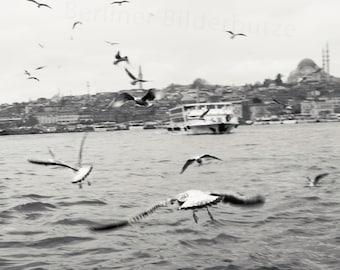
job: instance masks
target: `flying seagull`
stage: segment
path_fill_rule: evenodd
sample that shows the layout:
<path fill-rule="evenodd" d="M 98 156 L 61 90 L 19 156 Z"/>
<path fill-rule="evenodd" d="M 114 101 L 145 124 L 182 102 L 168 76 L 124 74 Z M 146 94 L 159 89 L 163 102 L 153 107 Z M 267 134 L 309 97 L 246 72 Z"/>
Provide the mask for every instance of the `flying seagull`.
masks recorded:
<path fill-rule="evenodd" d="M 82 166 L 82 153 L 85 140 L 87 136 L 86 132 L 82 138 L 79 151 L 78 162 L 77 166 L 72 166 L 62 161 L 56 159 L 55 155 L 51 149 L 49 149 L 49 152 L 53 159 L 45 160 L 28 159 L 29 162 L 35 164 L 48 166 L 52 165 L 53 166 L 60 166 L 68 168 L 74 171 L 75 174 L 73 178 L 72 183 L 77 184 L 75 183 L 79 184 L 80 189 L 82 186 L 82 181 L 84 181 L 90 173 L 92 170 L 93 166 L 91 165 L 86 165 Z M 87 181 L 88 185 L 92 185 L 88 179 Z"/>
<path fill-rule="evenodd" d="M 107 41 L 104 41 L 107 43 L 112 46 L 116 45 L 120 44 L 119 43 Z"/>
<path fill-rule="evenodd" d="M 26 1 L 32 2 L 36 4 L 38 8 L 42 7 L 46 7 L 52 9 L 49 5 L 42 3 L 40 3 L 34 0 L 28 0 Z"/>
<path fill-rule="evenodd" d="M 44 44 L 43 46 L 41 43 L 38 43 L 39 47 L 44 48 Z"/>
<path fill-rule="evenodd" d="M 82 22 L 81 21 L 77 21 L 73 23 L 72 29 L 76 29 L 75 28 L 78 24 L 82 24 Z"/>
<path fill-rule="evenodd" d="M 124 0 L 122 1 L 115 1 L 111 3 L 111 5 L 116 4 L 120 5 L 124 3 L 129 3 L 129 1 Z"/>
<path fill-rule="evenodd" d="M 125 61 L 125 62 L 129 63 L 128 57 L 126 56 L 122 57 L 120 56 L 120 52 L 118 51 L 115 56 L 116 60 L 112 63 L 115 65 L 116 65 L 121 62 Z"/>
<path fill-rule="evenodd" d="M 308 179 L 309 183 L 309 185 L 307 186 L 312 187 L 318 186 L 317 185 L 321 179 L 329 175 L 329 173 L 322 173 L 324 174 L 320 174 L 314 177 L 316 178 L 312 179 L 308 177 L 305 177 Z"/>
<path fill-rule="evenodd" d="M 278 104 L 283 106 L 287 106 L 286 105 L 280 102 L 276 99 L 272 98 L 273 101 Z"/>
<path fill-rule="evenodd" d="M 233 39 L 237 36 L 247 36 L 245 34 L 241 33 L 234 33 L 231 31 L 224 31 L 230 34 L 231 35 L 230 38 Z"/>
<path fill-rule="evenodd" d="M 40 81 L 37 77 L 31 76 L 26 79 L 32 79 L 38 81 Z"/>
<path fill-rule="evenodd" d="M 188 167 L 189 166 L 195 162 L 196 162 L 200 165 L 199 166 L 203 165 L 203 163 L 202 159 L 209 159 L 207 160 L 211 159 L 222 160 L 214 156 L 207 154 L 200 156 L 194 158 L 188 159 L 182 168 L 181 172 L 179 173 L 182 174 Z"/>
<path fill-rule="evenodd" d="M 169 204 L 173 204 L 177 202 L 179 206 L 178 210 L 193 210 L 193 217 L 195 222 L 198 223 L 198 217 L 196 214 L 197 210 L 201 208 L 206 208 L 209 216 L 213 222 L 214 219 L 208 207 L 219 203 L 221 202 L 225 203 L 229 203 L 232 205 L 250 206 L 263 204 L 265 200 L 264 196 L 258 195 L 246 198 L 243 198 L 233 194 L 217 193 L 206 192 L 198 190 L 188 190 L 188 191 L 181 193 L 173 198 L 167 199 L 156 204 L 152 207 L 131 218 L 113 223 L 104 225 L 99 225 L 89 228 L 94 231 L 99 231 L 116 229 L 130 225 L 135 223 L 156 211 L 159 208 L 168 206 Z"/>
<path fill-rule="evenodd" d="M 125 69 L 125 70 L 128 75 L 132 80 L 131 83 L 132 85 L 136 85 L 136 83 L 141 82 L 149 82 L 146 80 L 140 79 L 136 77 L 126 68 Z"/>
<path fill-rule="evenodd" d="M 149 107 L 153 105 L 147 101 L 157 100 L 161 98 L 162 96 L 161 91 L 157 91 L 156 89 L 152 88 L 147 91 L 147 93 L 141 98 L 136 98 L 129 94 L 124 92 L 119 94 L 115 99 L 111 101 L 109 105 L 108 104 L 107 109 L 111 107 L 119 107 L 123 105 L 125 103 L 131 101 L 135 102 L 135 103 L 140 106 Z"/>

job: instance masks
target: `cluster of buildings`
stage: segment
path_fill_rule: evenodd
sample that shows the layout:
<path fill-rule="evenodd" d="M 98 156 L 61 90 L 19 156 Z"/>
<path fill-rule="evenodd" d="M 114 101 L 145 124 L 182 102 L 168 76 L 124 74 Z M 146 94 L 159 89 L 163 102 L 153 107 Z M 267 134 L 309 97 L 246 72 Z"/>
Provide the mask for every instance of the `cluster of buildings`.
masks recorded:
<path fill-rule="evenodd" d="M 239 117 L 240 121 L 253 120 L 263 117 L 269 117 L 275 115 L 286 115 L 310 118 L 329 118 L 340 114 L 340 79 L 329 75 L 323 68 L 319 68 L 312 59 L 305 59 L 300 62 L 295 70 L 291 72 L 286 83 L 282 82 L 280 73 L 273 79 L 267 79 L 262 83 L 258 83 L 240 86 L 228 86 L 207 84 L 203 79 L 197 79 L 190 85 L 180 85 L 172 84 L 162 90 L 164 94 L 162 99 L 155 101 L 154 106 L 146 108 L 136 107 L 134 103 L 128 103 L 119 108 L 107 108 L 108 104 L 117 96 L 119 92 L 100 92 L 92 95 L 62 96 L 56 95 L 50 99 L 40 98 L 34 101 L 0 105 L 0 130 L 23 127 L 58 128 L 79 125 L 90 125 L 94 123 L 107 122 L 127 123 L 131 121 L 156 121 L 163 123 L 168 122 L 168 110 L 180 104 L 229 101 L 234 104 L 235 114 Z M 136 96 L 144 96 L 145 90 L 140 89 L 132 89 L 124 91 Z"/>

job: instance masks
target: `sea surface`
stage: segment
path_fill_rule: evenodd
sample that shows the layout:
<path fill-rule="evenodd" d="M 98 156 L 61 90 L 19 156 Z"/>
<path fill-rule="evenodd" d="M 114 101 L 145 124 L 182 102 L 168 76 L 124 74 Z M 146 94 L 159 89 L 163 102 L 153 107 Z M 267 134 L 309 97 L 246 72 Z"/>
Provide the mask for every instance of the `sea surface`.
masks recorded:
<path fill-rule="evenodd" d="M 240 126 L 228 135 L 175 135 L 162 130 L 138 130 L 89 133 L 84 147 L 83 164 L 93 164 L 94 168 L 88 179 L 93 185 L 84 184 L 82 189 L 71 183 L 72 170 L 36 165 L 27 162 L 27 158 L 50 158 L 47 148 L 52 147 L 58 158 L 73 164 L 77 163 L 79 144 L 84 133 L 1 136 L 0 141 L 0 270 L 32 269 L 162 269 L 249 270 L 314 269 L 331 270 L 340 269 L 340 123 L 307 124 L 264 126 Z M 178 211 L 177 205 L 162 208 L 134 225 L 112 231 L 94 232 L 88 228 L 96 224 L 104 224 L 125 219 L 139 213 L 158 202 L 190 189 L 208 191 L 237 193 L 246 196 L 261 194 L 266 197 L 266 203 L 259 207 L 243 208 L 221 203 L 210 208 L 216 221 L 211 221 L 205 209 L 198 210 L 199 222 L 195 224 L 191 211 Z M 202 154 L 210 154 L 219 157 L 223 161 L 213 161 L 200 166 L 192 165 L 182 174 L 178 174 L 187 159 Z M 330 174 L 320 181 L 320 187 L 306 187 L 306 176 L 312 177 L 325 171 Z"/>

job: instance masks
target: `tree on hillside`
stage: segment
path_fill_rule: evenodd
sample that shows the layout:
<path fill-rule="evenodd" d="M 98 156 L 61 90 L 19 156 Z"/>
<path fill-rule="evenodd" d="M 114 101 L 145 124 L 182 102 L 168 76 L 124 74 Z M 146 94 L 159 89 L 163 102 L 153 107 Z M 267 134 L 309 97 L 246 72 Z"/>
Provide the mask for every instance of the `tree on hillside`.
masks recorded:
<path fill-rule="evenodd" d="M 199 78 L 198 78 L 194 80 L 191 86 L 192 89 L 200 88 L 204 88 L 207 84 L 207 81 L 203 79 Z"/>

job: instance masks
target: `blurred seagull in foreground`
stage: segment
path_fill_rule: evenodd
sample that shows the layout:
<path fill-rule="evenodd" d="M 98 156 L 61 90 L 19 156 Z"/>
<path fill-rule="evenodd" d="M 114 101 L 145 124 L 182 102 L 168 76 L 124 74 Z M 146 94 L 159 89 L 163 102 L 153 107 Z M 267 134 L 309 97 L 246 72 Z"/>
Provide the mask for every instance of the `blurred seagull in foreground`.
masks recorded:
<path fill-rule="evenodd" d="M 147 82 L 149 81 L 138 78 L 131 73 L 126 67 L 125 70 L 128 75 L 132 80 L 131 83 L 132 85 L 136 85 L 136 83 L 141 82 Z"/>
<path fill-rule="evenodd" d="M 188 159 L 182 168 L 182 169 L 180 173 L 181 175 L 188 167 L 189 166 L 195 162 L 196 162 L 200 165 L 199 166 L 203 165 L 203 163 L 202 159 L 211 159 L 222 160 L 214 156 L 207 154 L 200 156 L 189 159 Z"/>
<path fill-rule="evenodd" d="M 122 5 L 124 3 L 129 3 L 129 1 L 124 0 L 122 1 L 115 1 L 111 3 L 111 5 L 115 4 Z"/>
<path fill-rule="evenodd" d="M 237 36 L 247 36 L 245 34 L 241 33 L 234 33 L 231 31 L 224 31 L 230 34 L 231 35 L 230 38 L 233 39 Z"/>
<path fill-rule="evenodd" d="M 119 107 L 123 105 L 123 104 L 127 102 L 132 101 L 136 103 L 136 105 L 147 107 L 149 107 L 153 105 L 154 104 L 149 103 L 149 101 L 161 99 L 162 97 L 162 92 L 157 90 L 153 88 L 152 88 L 147 91 L 147 93 L 141 98 L 136 98 L 129 94 L 124 92 L 119 94 L 115 99 L 111 101 L 107 108 L 108 109 L 111 107 Z"/>
<path fill-rule="evenodd" d="M 82 22 L 81 21 L 77 21 L 73 23 L 72 29 L 75 29 L 76 26 L 80 24 L 82 24 Z"/>
<path fill-rule="evenodd" d="M 128 57 L 126 56 L 122 57 L 120 56 L 120 52 L 118 51 L 115 56 L 116 60 L 112 63 L 115 65 L 116 65 L 121 62 L 125 61 L 125 62 L 129 63 Z"/>
<path fill-rule="evenodd" d="M 322 173 L 324 174 L 320 174 L 314 177 L 316 178 L 312 179 L 308 177 L 305 178 L 307 178 L 309 183 L 308 187 L 313 187 L 317 186 L 320 180 L 325 177 L 329 175 L 329 173 Z"/>
<path fill-rule="evenodd" d="M 196 214 L 197 210 L 205 207 L 211 220 L 214 221 L 214 219 L 208 207 L 220 203 L 229 203 L 232 205 L 246 206 L 261 205 L 265 202 L 265 198 L 263 196 L 259 195 L 243 198 L 234 194 L 218 193 L 206 192 L 198 190 L 189 190 L 179 194 L 173 198 L 169 198 L 156 204 L 152 207 L 131 218 L 124 220 L 115 222 L 110 224 L 93 226 L 94 227 L 89 228 L 94 231 L 100 231 L 116 229 L 130 225 L 135 223 L 156 211 L 159 208 L 168 206 L 169 204 L 173 204 L 177 202 L 179 206 L 178 210 L 193 210 L 193 218 L 196 223 L 198 222 L 198 217 Z"/>
<path fill-rule="evenodd" d="M 29 162 L 35 164 L 49 166 L 60 166 L 68 168 L 74 171 L 75 174 L 73 178 L 72 183 L 77 184 L 75 183 L 79 184 L 80 189 L 82 186 L 82 181 L 84 181 L 90 173 L 91 172 L 93 167 L 92 165 L 88 165 L 82 166 L 82 153 L 85 140 L 87 136 L 86 132 L 82 138 L 80 146 L 79 154 L 77 167 L 72 166 L 60 160 L 56 159 L 55 155 L 51 149 L 49 147 L 49 152 L 53 159 L 45 160 L 28 159 Z M 88 185 L 91 185 L 90 181 L 87 180 Z"/>

